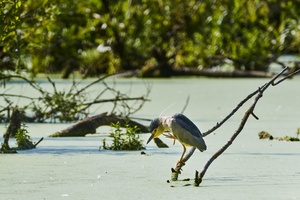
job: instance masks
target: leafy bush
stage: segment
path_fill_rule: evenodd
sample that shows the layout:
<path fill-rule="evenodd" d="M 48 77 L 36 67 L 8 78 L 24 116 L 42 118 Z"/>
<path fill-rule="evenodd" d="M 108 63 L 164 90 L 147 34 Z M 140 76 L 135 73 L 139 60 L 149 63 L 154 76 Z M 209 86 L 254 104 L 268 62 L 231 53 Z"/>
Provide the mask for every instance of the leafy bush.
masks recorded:
<path fill-rule="evenodd" d="M 16 140 L 16 144 L 17 144 L 19 149 L 23 149 L 27 147 L 28 141 L 30 141 L 30 136 L 28 135 L 27 126 L 24 124 L 23 123 L 20 129 L 19 128 L 15 136 Z"/>
<path fill-rule="evenodd" d="M 137 134 L 137 133 L 139 130 L 140 129 L 135 126 L 134 127 L 130 127 L 127 123 L 125 129 L 125 133 L 122 133 L 122 130 L 119 122 L 115 123 L 117 124 L 112 123 L 111 126 L 112 127 L 115 129 L 112 133 L 111 131 L 109 138 L 110 136 L 112 139 L 112 143 L 109 147 L 106 142 L 106 139 L 103 139 L 102 143 L 103 143 L 102 147 L 105 149 L 114 150 L 139 150 L 143 149 L 143 146 L 142 141 Z"/>
<path fill-rule="evenodd" d="M 229 63 L 236 69 L 247 70 L 267 70 L 270 64 L 275 61 L 281 55 L 289 53 L 299 54 L 300 36 L 299 22 L 300 10 L 297 1 L 287 0 L 288 1 L 232 0 L 215 1 L 209 0 L 164 0 L 123 1 L 93 0 L 87 1 L 69 0 L 37 1 L 33 0 L 4 0 L 0 5 L 0 21 L 4 31 L 0 32 L 0 66 L 4 69 L 20 70 L 24 68 L 23 60 L 30 62 L 31 67 L 27 69 L 35 73 L 53 73 L 62 72 L 64 77 L 68 77 L 72 71 L 77 70 L 87 75 L 95 75 L 95 73 L 112 73 L 116 71 L 138 69 L 148 67 L 153 67 L 159 69 L 161 75 L 167 76 L 175 67 L 197 67 L 210 68 Z M 108 47 L 109 51 L 104 53 L 96 50 L 99 45 Z"/>

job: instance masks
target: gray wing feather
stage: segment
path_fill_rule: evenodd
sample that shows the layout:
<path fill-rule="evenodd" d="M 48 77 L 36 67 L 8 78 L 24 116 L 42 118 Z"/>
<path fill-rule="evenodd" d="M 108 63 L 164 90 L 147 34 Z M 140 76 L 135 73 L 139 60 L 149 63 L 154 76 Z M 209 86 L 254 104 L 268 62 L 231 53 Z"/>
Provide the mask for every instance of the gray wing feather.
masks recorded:
<path fill-rule="evenodd" d="M 182 114 L 175 114 L 174 116 L 173 114 L 173 119 L 184 129 L 191 133 L 193 136 L 198 137 L 202 137 L 202 135 L 200 131 L 197 126 L 184 115 Z"/>
<path fill-rule="evenodd" d="M 171 117 L 173 118 L 172 123 L 172 130 L 173 134 L 177 137 L 178 140 L 186 144 L 193 146 L 197 148 L 201 151 L 206 150 L 206 145 L 202 137 L 202 135 L 200 131 L 195 124 L 182 114 L 175 114 L 175 115 Z"/>

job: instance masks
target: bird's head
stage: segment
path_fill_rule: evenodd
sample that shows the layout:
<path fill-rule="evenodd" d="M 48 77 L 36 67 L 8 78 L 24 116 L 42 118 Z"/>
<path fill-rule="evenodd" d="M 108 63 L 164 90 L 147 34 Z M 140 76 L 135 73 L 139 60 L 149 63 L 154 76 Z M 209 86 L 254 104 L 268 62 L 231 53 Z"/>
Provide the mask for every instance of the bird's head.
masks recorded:
<path fill-rule="evenodd" d="M 150 133 L 151 131 L 151 136 L 149 138 L 147 142 L 147 145 L 152 139 L 156 138 L 164 132 L 164 128 L 161 121 L 161 118 L 155 118 L 155 119 L 151 121 L 149 128 Z"/>

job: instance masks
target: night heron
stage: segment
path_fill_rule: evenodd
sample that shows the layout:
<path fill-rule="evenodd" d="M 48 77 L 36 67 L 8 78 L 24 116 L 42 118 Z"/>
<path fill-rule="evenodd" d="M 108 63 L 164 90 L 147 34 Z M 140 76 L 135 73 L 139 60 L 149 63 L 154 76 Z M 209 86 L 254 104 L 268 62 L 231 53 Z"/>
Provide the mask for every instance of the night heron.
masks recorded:
<path fill-rule="evenodd" d="M 148 144 L 153 138 L 157 138 L 160 135 L 165 131 L 173 133 L 173 135 L 169 133 L 170 134 L 164 134 L 165 136 L 169 138 L 174 139 L 174 144 L 176 139 L 182 144 L 183 148 L 183 152 L 181 157 L 179 161 L 177 161 L 181 163 L 184 155 L 186 151 L 186 146 L 191 146 L 195 147 L 201 151 L 201 152 L 207 149 L 205 142 L 202 137 L 202 135 L 200 131 L 195 124 L 184 115 L 182 114 L 175 114 L 175 115 L 167 117 L 163 117 L 157 118 L 151 121 L 149 129 L 150 133 L 151 131 L 151 135 L 147 143 Z"/>

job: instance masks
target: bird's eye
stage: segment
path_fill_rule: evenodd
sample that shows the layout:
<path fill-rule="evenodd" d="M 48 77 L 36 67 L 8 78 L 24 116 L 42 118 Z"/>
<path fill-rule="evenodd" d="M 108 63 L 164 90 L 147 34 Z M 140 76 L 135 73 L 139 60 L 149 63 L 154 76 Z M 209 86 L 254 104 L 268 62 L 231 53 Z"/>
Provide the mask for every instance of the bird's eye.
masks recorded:
<path fill-rule="evenodd" d="M 153 132 L 156 133 L 157 129 L 154 129 Z"/>

